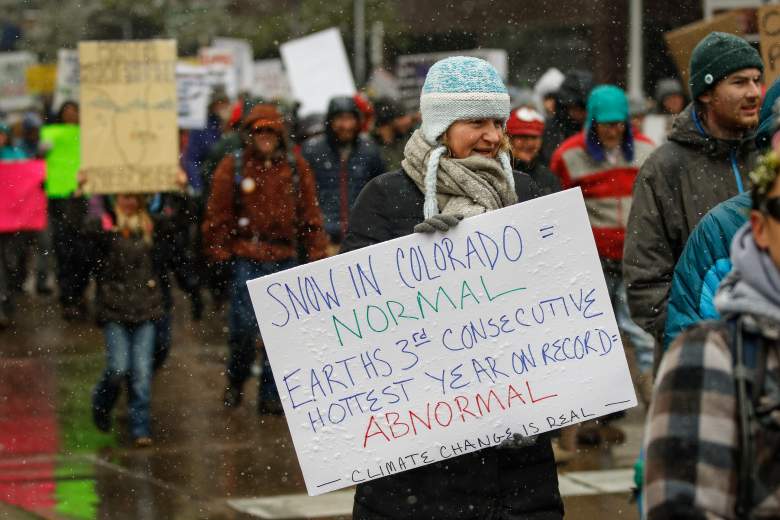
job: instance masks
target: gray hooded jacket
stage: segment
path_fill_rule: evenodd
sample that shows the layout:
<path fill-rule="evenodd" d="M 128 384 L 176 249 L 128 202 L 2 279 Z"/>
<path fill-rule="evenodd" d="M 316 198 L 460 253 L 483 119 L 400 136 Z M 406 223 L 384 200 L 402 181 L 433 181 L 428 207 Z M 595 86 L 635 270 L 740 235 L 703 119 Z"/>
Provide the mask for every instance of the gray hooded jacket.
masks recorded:
<path fill-rule="evenodd" d="M 739 141 L 728 141 L 716 139 L 707 134 L 693 110 L 693 105 L 689 105 L 675 120 L 668 142 L 657 148 L 643 164 L 634 186 L 633 201 L 626 232 L 623 270 L 631 316 L 645 330 L 654 336 L 660 345 L 666 319 L 666 309 L 674 268 L 693 229 L 707 212 L 719 203 L 736 195 L 748 187 L 748 174 L 755 165 L 758 156 L 753 137 L 749 136 Z"/>

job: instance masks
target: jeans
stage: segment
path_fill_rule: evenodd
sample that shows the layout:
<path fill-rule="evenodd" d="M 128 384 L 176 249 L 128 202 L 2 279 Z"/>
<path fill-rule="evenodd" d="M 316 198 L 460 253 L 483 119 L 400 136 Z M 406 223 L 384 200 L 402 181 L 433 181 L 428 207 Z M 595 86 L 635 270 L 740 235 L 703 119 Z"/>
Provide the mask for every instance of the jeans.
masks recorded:
<path fill-rule="evenodd" d="M 118 398 L 123 381 L 128 381 L 128 402 L 131 437 L 136 438 L 150 436 L 150 405 L 153 355 L 155 340 L 155 328 L 153 322 L 148 321 L 135 324 L 115 322 L 108 322 L 104 327 L 104 332 L 107 350 L 107 365 L 102 377 L 93 392 L 93 406 L 108 412 L 112 410 Z"/>
<path fill-rule="evenodd" d="M 603 270 L 610 299 L 619 329 L 628 339 L 635 350 L 638 368 L 642 374 L 648 374 L 652 371 L 655 339 L 631 319 L 627 301 L 626 290 L 619 263 L 611 261 L 602 260 Z"/>
<path fill-rule="evenodd" d="M 227 369 L 228 380 L 231 386 L 241 388 L 251 374 L 251 368 L 256 356 L 256 344 L 259 334 L 257 323 L 246 282 L 253 279 L 293 267 L 296 265 L 294 260 L 275 262 L 259 262 L 239 257 L 234 263 L 230 291 L 229 332 L 228 342 L 230 353 Z M 261 349 L 260 359 L 262 371 L 260 381 L 260 400 L 278 400 L 279 396 L 265 350 Z"/>

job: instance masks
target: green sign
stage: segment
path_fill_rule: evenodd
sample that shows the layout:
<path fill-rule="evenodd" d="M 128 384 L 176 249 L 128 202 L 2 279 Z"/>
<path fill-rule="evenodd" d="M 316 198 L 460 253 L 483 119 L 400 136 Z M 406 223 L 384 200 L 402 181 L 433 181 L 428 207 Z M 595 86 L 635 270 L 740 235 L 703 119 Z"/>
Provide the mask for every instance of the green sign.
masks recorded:
<path fill-rule="evenodd" d="M 68 124 L 51 124 L 43 127 L 41 131 L 41 141 L 49 145 L 50 149 L 46 156 L 46 181 L 45 186 L 48 197 L 53 198 L 62 198 L 70 196 L 77 189 L 77 178 L 80 162 L 80 129 L 78 125 Z"/>

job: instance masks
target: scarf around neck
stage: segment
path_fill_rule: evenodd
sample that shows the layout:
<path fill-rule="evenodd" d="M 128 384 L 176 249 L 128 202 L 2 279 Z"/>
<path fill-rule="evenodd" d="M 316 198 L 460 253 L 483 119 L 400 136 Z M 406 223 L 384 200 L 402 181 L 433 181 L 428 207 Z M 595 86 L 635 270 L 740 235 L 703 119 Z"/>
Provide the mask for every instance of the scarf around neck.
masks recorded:
<path fill-rule="evenodd" d="M 751 226 L 747 222 L 736 234 L 732 242 L 731 251 L 732 270 L 720 285 L 714 301 L 716 308 L 721 314 L 746 313 L 765 318 L 780 325 L 780 271 L 774 264 L 768 253 L 759 249 L 753 238 Z"/>
<path fill-rule="evenodd" d="M 443 155 L 446 150 L 443 146 L 435 147 L 426 142 L 420 130 L 415 130 L 405 147 L 402 168 L 426 196 L 425 219 L 438 213 L 447 214 L 460 214 L 467 218 L 516 203 L 518 199 L 516 194 L 508 157 L 503 160 L 489 158 L 479 155 L 470 156 L 463 159 L 454 159 Z M 434 160 L 438 162 L 438 167 L 435 171 L 435 179 L 428 178 L 429 163 Z M 434 179 L 433 193 L 428 189 Z M 433 201 L 437 208 L 430 207 L 429 201 Z"/>

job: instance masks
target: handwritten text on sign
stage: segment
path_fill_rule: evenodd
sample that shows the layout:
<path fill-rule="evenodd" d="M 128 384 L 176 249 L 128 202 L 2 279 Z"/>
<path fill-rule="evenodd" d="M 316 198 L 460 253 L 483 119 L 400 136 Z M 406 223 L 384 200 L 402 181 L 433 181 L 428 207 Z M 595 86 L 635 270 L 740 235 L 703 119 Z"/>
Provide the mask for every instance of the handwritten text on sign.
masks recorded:
<path fill-rule="evenodd" d="M 581 193 L 578 188 L 464 220 L 452 233 L 429 235 L 415 234 L 251 281 L 248 285 L 309 493 L 315 495 L 495 445 L 515 435 L 527 437 L 637 405 L 636 400 Z"/>

